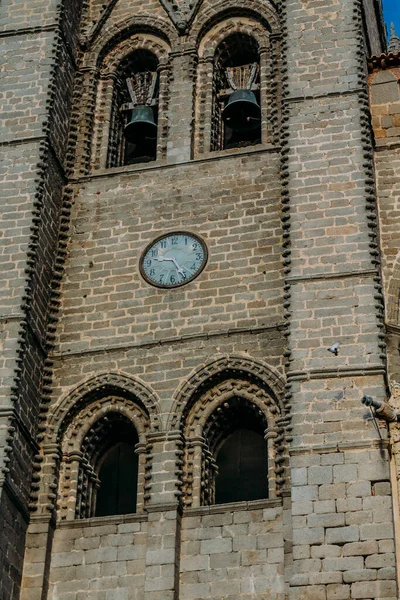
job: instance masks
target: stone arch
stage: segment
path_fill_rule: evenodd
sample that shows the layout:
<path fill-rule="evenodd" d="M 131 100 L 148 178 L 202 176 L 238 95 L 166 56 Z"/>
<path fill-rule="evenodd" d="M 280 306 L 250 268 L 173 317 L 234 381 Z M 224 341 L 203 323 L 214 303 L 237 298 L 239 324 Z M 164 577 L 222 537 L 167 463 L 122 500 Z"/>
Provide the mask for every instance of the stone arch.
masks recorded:
<path fill-rule="evenodd" d="M 273 368 L 258 360 L 237 354 L 216 357 L 211 361 L 200 366 L 178 390 L 174 396 L 174 402 L 167 425 L 167 429 L 177 429 L 182 427 L 184 414 L 188 412 L 199 396 L 209 384 L 222 378 L 253 378 L 263 383 L 283 415 L 283 406 L 284 382 L 282 376 Z"/>
<path fill-rule="evenodd" d="M 144 49 L 149 51 L 154 54 L 160 64 L 165 64 L 168 60 L 168 56 L 170 48 L 166 42 L 152 34 L 146 33 L 137 33 L 132 37 L 123 40 L 112 48 L 103 59 L 100 66 L 100 76 L 103 77 L 107 74 L 116 72 L 121 62 L 128 56 L 138 50 Z"/>
<path fill-rule="evenodd" d="M 135 397 L 149 415 L 150 425 L 153 431 L 158 431 L 161 427 L 159 402 L 154 392 L 143 383 L 125 374 L 109 372 L 97 375 L 82 383 L 62 398 L 54 407 L 48 422 L 48 432 L 47 437 L 49 442 L 57 442 L 76 414 L 80 412 L 91 403 L 112 395 L 123 396 L 130 395 Z"/>
<path fill-rule="evenodd" d="M 137 15 L 123 21 L 115 23 L 105 27 L 102 32 L 86 55 L 84 61 L 83 66 L 87 68 L 98 68 L 104 59 L 110 52 L 114 48 L 126 40 L 139 35 L 143 36 L 147 34 L 160 40 L 170 48 L 175 47 L 178 42 L 178 37 L 175 28 L 165 19 L 158 17 L 143 16 Z"/>
<path fill-rule="evenodd" d="M 217 48 L 224 39 L 234 33 L 243 33 L 255 39 L 259 47 L 259 49 L 266 46 L 268 42 L 268 33 L 264 26 L 254 18 L 240 15 L 236 16 L 231 16 L 218 23 L 204 34 L 199 43 L 199 59 L 208 56 L 214 56 Z"/>
<path fill-rule="evenodd" d="M 217 100 L 218 82 L 220 80 L 218 68 L 217 51 L 226 40 L 235 35 L 249 38 L 254 41 L 257 48 L 257 61 L 259 69 L 258 82 L 258 91 L 261 110 L 261 127 L 253 143 L 268 143 L 272 141 L 273 131 L 277 132 L 274 121 L 274 111 L 277 83 L 273 56 L 277 54 L 277 39 L 271 39 L 272 29 L 267 18 L 260 16 L 264 14 L 254 10 L 241 7 L 237 7 L 210 15 L 209 20 L 204 22 L 193 35 L 193 43 L 198 47 L 199 61 L 197 69 L 196 84 L 197 90 L 195 108 L 195 140 L 194 151 L 195 157 L 206 152 L 224 149 L 224 129 L 221 119 L 221 113 L 224 100 Z M 252 145 L 251 135 L 247 144 Z"/>
<path fill-rule="evenodd" d="M 215 386 L 201 396 L 201 402 L 196 402 L 189 414 L 186 423 L 186 427 L 193 435 L 197 435 L 204 427 L 209 418 L 219 406 L 234 396 L 238 396 L 254 404 L 266 417 L 270 415 L 279 413 L 279 410 L 273 402 L 269 394 L 256 385 L 239 378 L 225 380 Z"/>
<path fill-rule="evenodd" d="M 189 37 L 190 45 L 198 47 L 202 38 L 206 35 L 207 31 L 215 27 L 218 23 L 227 21 L 234 16 L 246 16 L 258 22 L 262 23 L 265 29 L 271 33 L 280 33 L 280 23 L 276 7 L 271 3 L 264 0 L 250 0 L 245 3 L 235 3 L 231 0 L 220 0 L 199 13 L 191 29 Z"/>
<path fill-rule="evenodd" d="M 90 159 L 90 167 L 94 169 L 122 166 L 124 162 L 123 154 L 124 150 L 123 124 L 120 118 L 120 112 L 116 106 L 119 86 L 124 78 L 120 68 L 124 61 L 129 63 L 130 56 L 139 51 L 145 51 L 153 55 L 157 63 L 155 70 L 158 74 L 159 83 L 158 102 L 158 120 L 157 151 L 154 147 L 154 154 L 159 158 L 165 158 L 168 130 L 167 111 L 169 99 L 169 92 L 170 64 L 169 57 L 171 50 L 170 40 L 156 27 L 142 24 L 140 27 L 135 20 L 132 26 L 124 23 L 124 27 L 115 30 L 115 26 L 110 27 L 109 36 L 100 38 L 98 43 L 85 57 L 85 67 L 89 72 L 93 70 L 96 74 L 96 81 L 92 82 L 93 92 L 92 111 L 94 107 L 93 133 L 90 137 L 91 154 Z"/>
<path fill-rule="evenodd" d="M 68 426 L 63 436 L 62 445 L 62 450 L 66 452 L 71 452 L 78 451 L 86 434 L 97 421 L 105 416 L 109 413 L 119 413 L 128 419 L 134 426 L 139 436 L 139 440 L 145 444 L 145 434 L 149 428 L 149 416 L 147 412 L 132 400 L 123 398 L 119 398 L 116 391 L 116 395 L 106 396 L 98 400 L 94 400 L 93 403 L 83 407 L 81 411 L 76 413 L 75 417 Z"/>
<path fill-rule="evenodd" d="M 287 455 L 285 429 L 285 420 L 282 416 L 282 409 L 273 396 L 270 389 L 264 389 L 261 379 L 252 380 L 242 371 L 230 371 L 230 377 L 215 382 L 210 388 L 204 390 L 186 410 L 183 426 L 184 437 L 186 441 L 183 466 L 182 489 L 183 501 L 186 506 L 197 506 L 215 503 L 215 485 L 217 470 L 217 461 L 218 448 L 226 437 L 236 430 L 243 422 L 254 423 L 250 427 L 260 427 L 265 440 L 269 440 L 268 447 L 268 478 L 269 498 L 275 498 L 281 495 L 281 491 L 286 482 L 286 471 Z M 249 422 L 248 415 L 252 416 Z"/>
<path fill-rule="evenodd" d="M 79 410 L 74 412 L 73 418 L 69 420 L 68 426 L 62 430 L 61 447 L 61 457 L 58 500 L 58 515 L 61 520 L 90 517 L 95 514 L 96 496 L 96 490 L 99 484 L 97 467 L 98 457 L 110 443 L 110 433 L 115 425 L 120 428 L 121 423 L 125 422 L 125 430 L 128 422 L 132 429 L 129 439 L 137 435 L 139 441 L 135 446 L 138 457 L 138 468 L 137 507 L 139 511 L 143 509 L 144 495 L 143 490 L 147 448 L 146 441 L 146 435 L 150 426 L 149 414 L 143 405 L 131 398 L 124 398 L 116 391 L 110 395 L 104 395 L 98 399 L 94 397 Z M 115 443 L 115 432 L 114 439 L 111 443 Z"/>

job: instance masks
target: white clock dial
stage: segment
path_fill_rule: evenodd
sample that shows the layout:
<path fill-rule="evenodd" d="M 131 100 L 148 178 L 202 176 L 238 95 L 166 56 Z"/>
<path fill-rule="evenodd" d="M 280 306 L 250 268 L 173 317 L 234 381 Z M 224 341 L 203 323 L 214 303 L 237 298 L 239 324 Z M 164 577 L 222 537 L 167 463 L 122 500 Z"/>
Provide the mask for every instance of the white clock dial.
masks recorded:
<path fill-rule="evenodd" d="M 140 270 L 142 275 L 147 282 L 159 287 L 176 287 L 184 284 L 195 278 L 203 269 L 207 260 L 207 249 L 203 241 L 193 234 L 182 232 L 177 232 L 168 234 L 157 239 L 148 246 L 143 255 L 140 262 Z"/>

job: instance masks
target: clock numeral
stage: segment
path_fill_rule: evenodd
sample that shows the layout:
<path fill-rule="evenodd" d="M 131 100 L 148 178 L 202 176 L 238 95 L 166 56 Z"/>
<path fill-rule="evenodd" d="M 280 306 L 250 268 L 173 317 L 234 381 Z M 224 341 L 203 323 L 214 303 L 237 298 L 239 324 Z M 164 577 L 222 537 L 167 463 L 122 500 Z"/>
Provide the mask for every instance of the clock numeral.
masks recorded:
<path fill-rule="evenodd" d="M 198 260 L 202 260 L 202 253 L 198 253 L 200 252 L 196 253 L 196 259 Z"/>
<path fill-rule="evenodd" d="M 152 276 L 156 275 L 155 274 L 155 269 L 153 268 L 154 269 L 150 269 L 149 275 Z"/>
<path fill-rule="evenodd" d="M 172 284 L 176 283 L 176 280 L 174 275 L 171 275 L 170 278 L 170 283 Z"/>
<path fill-rule="evenodd" d="M 187 279 L 187 277 L 186 273 L 182 272 L 181 275 L 182 279 L 185 280 Z"/>
<path fill-rule="evenodd" d="M 192 244 L 192 248 L 193 250 L 197 250 L 198 248 L 198 242 L 197 244 L 196 242 Z"/>
<path fill-rule="evenodd" d="M 167 246 L 167 240 L 163 239 L 165 240 L 161 240 L 160 243 L 160 247 L 162 248 L 166 248 Z"/>
<path fill-rule="evenodd" d="M 165 274 L 160 274 L 159 278 L 159 282 L 162 283 L 163 283 L 163 281 Z"/>
<path fill-rule="evenodd" d="M 184 239 L 185 247 L 188 243 L 188 239 L 186 236 Z"/>
<path fill-rule="evenodd" d="M 193 263 L 193 265 L 189 268 L 193 271 L 197 270 L 195 269 L 197 268 L 195 263 Z"/>
<path fill-rule="evenodd" d="M 147 259 L 146 262 L 146 266 L 151 267 L 152 262 L 151 259 Z"/>
<path fill-rule="evenodd" d="M 158 250 L 156 249 L 152 249 L 150 252 L 150 253 L 152 257 L 156 257 L 158 254 Z"/>
<path fill-rule="evenodd" d="M 178 236 L 173 236 L 171 239 L 171 245 L 177 245 L 179 240 L 178 241 Z"/>

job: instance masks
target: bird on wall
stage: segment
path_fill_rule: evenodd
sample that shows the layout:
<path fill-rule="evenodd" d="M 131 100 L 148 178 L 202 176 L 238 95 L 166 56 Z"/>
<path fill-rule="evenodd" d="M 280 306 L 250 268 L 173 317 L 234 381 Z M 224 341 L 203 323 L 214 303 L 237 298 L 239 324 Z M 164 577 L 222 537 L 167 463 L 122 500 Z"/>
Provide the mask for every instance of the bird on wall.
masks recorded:
<path fill-rule="evenodd" d="M 340 346 L 340 342 L 335 342 L 332 346 L 327 349 L 330 352 L 336 356 L 338 355 L 339 348 Z"/>

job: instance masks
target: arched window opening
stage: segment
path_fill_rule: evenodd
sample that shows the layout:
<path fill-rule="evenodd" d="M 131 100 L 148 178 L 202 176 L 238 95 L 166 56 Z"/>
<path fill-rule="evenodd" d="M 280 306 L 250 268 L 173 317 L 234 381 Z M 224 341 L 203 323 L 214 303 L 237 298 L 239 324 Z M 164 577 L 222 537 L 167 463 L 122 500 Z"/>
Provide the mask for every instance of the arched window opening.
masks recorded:
<path fill-rule="evenodd" d="M 215 488 L 215 504 L 246 500 L 247 501 L 268 498 L 267 449 L 263 434 L 248 430 L 242 429 L 236 431 L 225 440 L 216 457 L 217 474 Z"/>
<path fill-rule="evenodd" d="M 155 55 L 147 50 L 138 50 L 127 57 L 120 66 L 114 88 L 111 117 L 107 166 L 112 167 L 152 161 L 156 159 L 157 149 L 158 99 L 159 92 L 158 61 Z"/>
<path fill-rule="evenodd" d="M 268 497 L 268 460 L 267 443 L 264 438 L 267 425 L 265 416 L 255 404 L 243 398 L 234 396 L 216 409 L 208 419 L 204 432 L 205 445 L 203 449 L 202 466 L 201 504 L 205 505 L 262 499 Z"/>
<path fill-rule="evenodd" d="M 221 42 L 216 51 L 215 58 L 214 81 L 214 92 L 211 149 L 216 150 L 241 147 L 253 145 L 261 142 L 260 76 L 260 64 L 258 43 L 250 36 L 243 33 L 234 33 Z"/>
<path fill-rule="evenodd" d="M 119 413 L 109 413 L 94 423 L 84 438 L 81 450 L 83 456 L 79 471 L 76 509 L 75 514 L 77 518 L 83 518 L 133 513 L 136 512 L 138 467 L 138 458 L 134 448 L 139 441 L 136 429 L 128 419 Z"/>

